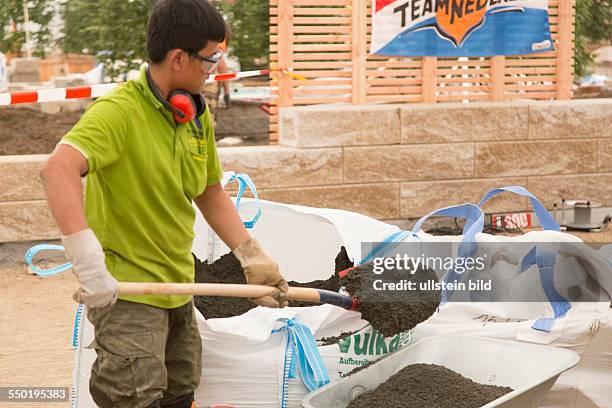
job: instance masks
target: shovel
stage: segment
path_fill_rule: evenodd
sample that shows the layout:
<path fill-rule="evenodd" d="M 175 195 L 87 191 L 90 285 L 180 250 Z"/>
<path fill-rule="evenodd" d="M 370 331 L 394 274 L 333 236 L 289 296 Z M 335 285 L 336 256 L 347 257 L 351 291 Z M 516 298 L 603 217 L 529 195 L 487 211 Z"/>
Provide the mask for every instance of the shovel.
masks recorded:
<path fill-rule="evenodd" d="M 277 289 L 272 287 L 263 285 L 237 284 L 209 283 L 152 283 L 130 282 L 118 282 L 119 295 L 181 295 L 214 296 L 249 298 L 258 298 L 269 294 Z M 288 300 L 309 302 L 325 304 L 331 304 L 349 310 L 358 310 L 358 303 L 357 299 L 331 291 L 319 289 L 290 287 L 288 293 Z"/>
<path fill-rule="evenodd" d="M 338 273 L 339 278 L 342 279 L 346 277 L 351 271 L 357 268 L 357 266 L 352 266 L 354 267 L 350 267 L 339 272 Z"/>

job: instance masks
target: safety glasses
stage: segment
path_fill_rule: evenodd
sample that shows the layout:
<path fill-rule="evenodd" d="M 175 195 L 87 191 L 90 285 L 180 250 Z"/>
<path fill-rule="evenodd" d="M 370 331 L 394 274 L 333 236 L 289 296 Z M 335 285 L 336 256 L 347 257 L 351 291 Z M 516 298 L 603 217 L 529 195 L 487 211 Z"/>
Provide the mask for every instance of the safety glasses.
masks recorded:
<path fill-rule="evenodd" d="M 202 62 L 202 63 L 205 68 L 206 72 L 210 73 L 215 70 L 224 54 L 222 51 L 217 51 L 211 55 L 206 57 L 202 56 L 197 53 L 191 52 L 186 51 L 190 56 Z"/>

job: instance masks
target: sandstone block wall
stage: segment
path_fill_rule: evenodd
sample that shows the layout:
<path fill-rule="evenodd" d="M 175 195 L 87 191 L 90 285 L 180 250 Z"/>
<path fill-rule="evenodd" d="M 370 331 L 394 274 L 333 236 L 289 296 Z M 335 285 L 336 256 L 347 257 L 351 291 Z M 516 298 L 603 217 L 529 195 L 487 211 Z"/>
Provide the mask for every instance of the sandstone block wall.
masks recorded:
<path fill-rule="evenodd" d="M 417 218 L 437 208 L 465 202 L 476 202 L 491 188 L 514 184 L 522 185 L 529 189 L 549 207 L 561 198 L 587 198 L 612 207 L 612 99 L 570 101 L 416 105 L 378 105 L 356 106 L 332 105 L 289 108 L 281 110 L 280 146 L 266 146 L 219 148 L 224 169 L 248 173 L 254 181 L 263 199 L 319 207 L 339 208 L 359 212 L 380 219 Z M 55 239 L 60 235 L 47 207 L 38 174 L 46 159 L 46 155 L 0 157 L 0 242 Z M 486 205 L 485 211 L 516 211 L 529 209 L 527 199 L 503 194 Z"/>
<path fill-rule="evenodd" d="M 280 144 L 312 149 L 328 146 L 341 146 L 343 157 L 343 188 L 354 186 L 360 189 L 375 185 L 386 187 L 389 191 L 398 190 L 397 203 L 375 213 L 379 218 L 415 218 L 439 207 L 465 202 L 476 202 L 491 188 L 512 184 L 523 185 L 539 197 L 549 208 L 562 198 L 589 198 L 606 206 L 612 205 L 612 99 L 589 100 L 459 104 L 351 106 L 333 105 L 286 108 L 281 111 Z M 529 208 L 525 199 L 505 195 L 487 204 L 486 211 L 524 210 Z M 375 196 L 358 195 L 362 209 L 377 201 Z M 359 134 L 359 128 L 367 129 Z"/>

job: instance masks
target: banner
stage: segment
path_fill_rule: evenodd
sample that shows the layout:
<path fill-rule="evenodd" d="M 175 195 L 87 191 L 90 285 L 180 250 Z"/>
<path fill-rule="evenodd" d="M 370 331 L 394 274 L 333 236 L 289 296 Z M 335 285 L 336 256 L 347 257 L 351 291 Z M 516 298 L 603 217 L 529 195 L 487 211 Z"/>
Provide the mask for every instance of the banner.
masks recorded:
<path fill-rule="evenodd" d="M 477 56 L 516 55 L 549 51 L 553 49 L 548 17 L 548 0 L 372 0 L 372 31 L 371 54 L 390 56 Z"/>

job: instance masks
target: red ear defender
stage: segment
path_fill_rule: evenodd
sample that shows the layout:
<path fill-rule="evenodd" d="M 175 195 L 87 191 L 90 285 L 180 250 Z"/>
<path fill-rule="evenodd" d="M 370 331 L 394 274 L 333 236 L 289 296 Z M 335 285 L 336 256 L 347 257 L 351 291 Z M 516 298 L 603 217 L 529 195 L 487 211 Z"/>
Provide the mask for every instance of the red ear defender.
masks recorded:
<path fill-rule="evenodd" d="M 195 118 L 196 114 L 196 105 L 194 100 L 192 96 L 188 93 L 184 91 L 180 90 L 176 90 L 171 92 L 168 98 L 168 103 L 175 109 L 172 109 L 174 118 L 177 123 L 186 123 L 191 121 Z"/>

